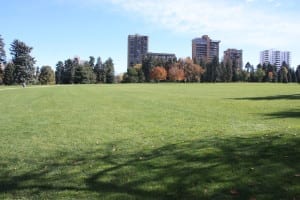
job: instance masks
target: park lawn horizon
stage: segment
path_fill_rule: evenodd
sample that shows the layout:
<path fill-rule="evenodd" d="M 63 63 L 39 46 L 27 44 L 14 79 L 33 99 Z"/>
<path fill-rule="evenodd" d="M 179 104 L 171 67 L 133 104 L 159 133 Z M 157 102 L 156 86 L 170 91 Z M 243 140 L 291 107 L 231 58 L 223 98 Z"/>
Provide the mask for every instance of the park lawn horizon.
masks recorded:
<path fill-rule="evenodd" d="M 0 128 L 1 136 L 0 157 L 0 199 L 178 199 L 300 199 L 300 84 L 250 84 L 246 83 L 212 84 L 161 84 L 71 85 L 43 87 L 30 86 L 26 88 L 17 87 L 13 89 L 0 88 Z"/>

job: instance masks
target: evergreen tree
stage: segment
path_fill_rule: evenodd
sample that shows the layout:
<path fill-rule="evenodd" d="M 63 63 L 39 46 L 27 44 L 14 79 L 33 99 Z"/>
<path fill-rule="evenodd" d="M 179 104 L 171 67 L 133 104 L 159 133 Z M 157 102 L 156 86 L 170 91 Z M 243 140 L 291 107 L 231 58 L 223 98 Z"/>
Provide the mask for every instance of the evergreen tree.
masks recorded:
<path fill-rule="evenodd" d="M 125 73 L 123 82 L 126 83 L 137 83 L 139 80 L 138 73 L 136 69 L 137 68 L 131 67 L 130 66 L 127 70 L 127 73 Z"/>
<path fill-rule="evenodd" d="M 4 71 L 1 66 L 0 64 L 0 85 L 4 84 L 3 83 L 4 75 Z"/>
<path fill-rule="evenodd" d="M 233 69 L 232 67 L 233 63 L 232 65 L 232 61 L 233 60 L 229 59 L 225 61 L 225 81 L 227 82 L 231 82 L 232 80 L 232 73 Z"/>
<path fill-rule="evenodd" d="M 255 77 L 256 81 L 261 82 L 262 82 L 264 77 L 265 77 L 265 71 L 261 68 L 263 67 L 258 67 L 255 73 Z"/>
<path fill-rule="evenodd" d="M 221 62 L 217 69 L 217 82 L 225 82 L 226 78 L 225 76 L 226 70 L 224 62 Z"/>
<path fill-rule="evenodd" d="M 280 82 L 283 83 L 288 83 L 288 70 L 286 66 L 282 66 L 279 72 Z"/>
<path fill-rule="evenodd" d="M 114 83 L 114 76 L 115 78 L 114 71 L 114 67 L 113 60 L 110 58 L 109 58 L 105 61 L 104 66 L 104 68 L 106 80 L 106 83 Z"/>
<path fill-rule="evenodd" d="M 77 63 L 72 61 L 74 60 L 69 59 L 65 61 L 64 68 L 63 79 L 64 84 L 72 84 L 74 83 L 75 69 L 75 64 Z"/>
<path fill-rule="evenodd" d="M 74 83 L 79 84 L 88 84 L 95 83 L 95 75 L 92 68 L 91 69 L 90 63 L 87 63 L 83 65 L 78 65 L 75 69 L 74 79 Z"/>
<path fill-rule="evenodd" d="M 39 81 L 42 85 L 55 84 L 55 76 L 54 72 L 50 66 L 42 66 L 38 79 Z"/>
<path fill-rule="evenodd" d="M 232 62 L 232 80 L 233 82 L 237 82 L 240 81 L 240 70 L 237 64 L 237 63 L 236 59 L 233 59 Z"/>
<path fill-rule="evenodd" d="M 106 78 L 104 68 L 104 66 L 102 62 L 101 57 L 98 57 L 97 60 L 97 62 L 95 66 L 94 67 L 94 72 L 96 76 L 96 83 L 104 83 L 106 82 Z"/>
<path fill-rule="evenodd" d="M 248 73 L 250 73 L 251 67 L 252 67 L 250 63 L 248 61 L 245 66 L 246 69 Z"/>
<path fill-rule="evenodd" d="M 155 65 L 154 64 L 152 57 L 145 57 L 142 62 L 142 69 L 145 79 L 146 82 L 150 82 L 151 80 L 150 74 Z"/>
<path fill-rule="evenodd" d="M 139 69 L 138 69 L 137 73 L 138 71 L 138 82 L 141 83 L 145 82 L 145 77 L 143 72 L 141 68 Z"/>
<path fill-rule="evenodd" d="M 211 68 L 212 66 L 211 75 L 211 80 L 209 81 L 213 82 L 216 82 L 217 76 L 217 69 L 219 66 L 219 62 L 218 57 L 215 56 L 212 61 Z"/>
<path fill-rule="evenodd" d="M 0 66 L 1 68 L 1 64 L 4 63 L 5 63 L 6 57 L 6 53 L 4 48 L 5 46 L 5 42 L 4 44 L 1 34 L 0 37 Z"/>
<path fill-rule="evenodd" d="M 33 48 L 28 46 L 23 42 L 18 40 L 14 40 L 12 44 L 10 49 L 12 57 L 12 60 L 15 66 L 15 73 L 14 77 L 16 83 L 33 82 L 35 70 L 34 67 L 35 61 L 33 57 L 30 54 Z"/>
<path fill-rule="evenodd" d="M 64 65 L 62 61 L 59 61 L 56 65 L 55 77 L 56 83 L 57 84 L 63 84 L 64 82 L 63 76 L 64 74 Z"/>
<path fill-rule="evenodd" d="M 300 83 L 300 66 L 299 64 L 296 70 L 296 78 L 298 83 Z"/>
<path fill-rule="evenodd" d="M 89 66 L 93 68 L 95 65 L 95 57 L 91 56 L 89 58 Z"/>
<path fill-rule="evenodd" d="M 289 70 L 290 82 L 295 82 L 293 83 L 297 82 L 297 79 L 295 70 L 293 68 L 289 68 Z"/>
<path fill-rule="evenodd" d="M 9 85 L 11 85 L 15 83 L 14 73 L 15 67 L 13 63 L 8 63 L 5 67 L 4 71 L 4 75 L 3 80 L 4 84 Z"/>

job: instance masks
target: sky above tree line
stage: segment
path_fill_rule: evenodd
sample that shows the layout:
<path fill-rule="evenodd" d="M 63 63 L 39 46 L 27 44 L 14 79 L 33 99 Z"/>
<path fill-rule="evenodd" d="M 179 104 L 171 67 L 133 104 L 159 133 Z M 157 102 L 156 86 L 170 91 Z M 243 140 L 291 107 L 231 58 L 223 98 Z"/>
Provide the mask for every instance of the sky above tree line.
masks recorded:
<path fill-rule="evenodd" d="M 300 5 L 298 0 L 285 1 L 281 0 L 171 0 L 38 0 L 9 0 L 1 3 L 0 19 L 2 23 L 0 33 L 6 45 L 5 47 L 8 61 L 11 57 L 9 51 L 10 45 L 14 39 L 18 39 L 33 47 L 32 56 L 36 58 L 38 66 L 49 65 L 54 68 L 57 62 L 78 56 L 83 60 L 88 60 L 89 56 L 100 57 L 105 61 L 109 56 L 113 59 L 117 73 L 125 72 L 127 67 L 127 35 L 132 34 L 149 35 L 149 52 L 156 52 L 175 53 L 178 58 L 192 56 L 191 39 L 206 35 L 215 40 L 220 40 L 220 60 L 223 56 L 223 51 L 229 48 L 243 49 L 244 65 L 247 61 L 256 66 L 259 62 L 259 52 L 268 49 L 275 49 L 292 52 L 292 68 L 300 64 L 300 13 L 299 15 Z"/>

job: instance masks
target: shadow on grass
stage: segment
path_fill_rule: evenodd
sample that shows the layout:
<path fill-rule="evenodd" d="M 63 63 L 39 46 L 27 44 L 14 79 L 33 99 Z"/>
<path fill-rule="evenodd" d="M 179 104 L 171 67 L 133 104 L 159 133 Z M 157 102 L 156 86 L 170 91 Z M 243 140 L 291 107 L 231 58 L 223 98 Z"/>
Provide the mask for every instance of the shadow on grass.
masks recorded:
<path fill-rule="evenodd" d="M 111 144 L 107 144 L 104 149 L 97 149 L 92 151 L 72 152 L 61 152 L 52 157 L 42 158 L 35 162 L 27 160 L 32 169 L 27 171 L 22 169 L 10 170 L 6 167 L 14 160 L 5 163 L 0 161 L 0 195 L 7 195 L 14 198 L 23 197 L 33 198 L 65 197 L 86 198 L 125 199 L 248 199 L 252 198 L 261 199 L 300 199 L 300 180 L 298 176 L 300 172 L 300 137 L 288 138 L 276 133 L 271 136 L 265 136 L 249 138 L 239 138 L 235 137 L 224 139 L 214 137 L 201 140 L 171 144 L 143 152 L 130 153 L 124 152 Z M 60 192 L 64 195 L 59 196 Z"/>
<path fill-rule="evenodd" d="M 263 100 L 300 100 L 300 94 L 292 94 L 290 95 L 277 95 L 273 96 L 257 97 L 248 97 L 238 98 L 234 98 L 234 100 L 258 100 L 256 101 Z"/>
<path fill-rule="evenodd" d="M 265 115 L 265 116 L 273 118 L 300 118 L 300 109 L 297 109 L 293 110 L 283 111 L 271 113 Z"/>

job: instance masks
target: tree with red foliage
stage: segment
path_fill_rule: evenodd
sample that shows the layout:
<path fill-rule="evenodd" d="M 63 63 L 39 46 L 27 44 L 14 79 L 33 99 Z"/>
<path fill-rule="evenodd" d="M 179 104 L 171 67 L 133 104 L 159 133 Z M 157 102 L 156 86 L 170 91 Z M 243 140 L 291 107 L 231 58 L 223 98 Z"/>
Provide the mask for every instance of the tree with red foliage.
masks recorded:
<path fill-rule="evenodd" d="M 154 67 L 151 71 L 150 75 L 151 79 L 156 81 L 158 82 L 164 80 L 166 80 L 167 74 L 167 73 L 164 67 L 156 66 L 158 67 Z"/>
<path fill-rule="evenodd" d="M 185 75 L 185 80 L 188 82 L 200 82 L 201 78 L 202 73 L 203 74 L 205 70 L 199 65 L 194 63 L 192 59 L 188 58 L 186 58 L 183 62 L 183 67 Z"/>
<path fill-rule="evenodd" d="M 178 64 L 175 63 L 169 70 L 168 72 L 169 78 L 172 81 L 181 81 L 185 80 L 185 76 L 184 71 L 183 69 L 179 68 Z"/>

